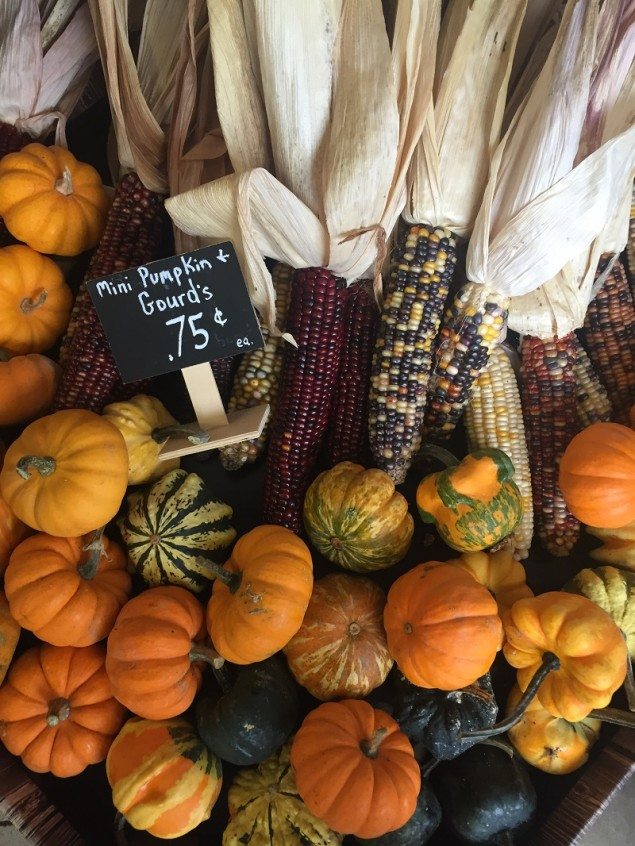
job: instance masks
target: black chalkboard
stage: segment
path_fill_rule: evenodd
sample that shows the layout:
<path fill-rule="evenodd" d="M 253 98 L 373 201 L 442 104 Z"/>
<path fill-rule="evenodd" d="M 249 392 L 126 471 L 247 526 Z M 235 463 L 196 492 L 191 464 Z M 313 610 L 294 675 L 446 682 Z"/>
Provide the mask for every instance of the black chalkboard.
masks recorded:
<path fill-rule="evenodd" d="M 130 382 L 152 377 L 219 358 L 227 358 L 264 345 L 260 329 L 233 246 L 229 241 L 113 274 L 107 277 L 90 281 L 87 287 L 107 337 L 123 382 Z"/>

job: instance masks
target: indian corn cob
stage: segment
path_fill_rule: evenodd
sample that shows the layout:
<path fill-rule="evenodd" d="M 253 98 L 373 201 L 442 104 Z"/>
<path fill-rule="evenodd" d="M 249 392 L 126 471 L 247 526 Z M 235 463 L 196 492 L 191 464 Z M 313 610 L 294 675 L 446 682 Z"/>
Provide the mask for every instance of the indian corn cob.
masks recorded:
<path fill-rule="evenodd" d="M 261 327 L 265 346 L 261 349 L 251 351 L 244 354 L 235 377 L 228 406 L 228 411 L 243 409 L 267 402 L 274 409 L 277 398 L 284 351 L 284 342 L 281 337 L 271 335 L 266 327 Z M 237 470 L 246 464 L 255 462 L 264 451 L 268 437 L 270 423 L 268 420 L 259 438 L 233 444 L 220 450 L 220 462 L 226 470 Z M 272 275 L 276 292 L 276 313 L 278 326 L 286 326 L 293 270 L 287 265 L 280 263 L 274 269 Z"/>
<path fill-rule="evenodd" d="M 492 351 L 488 365 L 474 383 L 465 414 L 465 422 L 470 450 L 494 447 L 500 449 L 510 457 L 515 469 L 514 479 L 522 495 L 523 507 L 523 516 L 512 536 L 515 557 L 522 559 L 528 557 L 533 535 L 533 504 L 530 469 L 520 397 L 515 372 L 509 359 L 502 347 L 498 346 Z"/>
<path fill-rule="evenodd" d="M 456 239 L 448 229 L 424 225 L 413 225 L 402 234 L 394 251 L 392 269 L 381 312 L 372 364 L 369 404 L 369 436 L 370 446 L 376 465 L 388 473 L 397 484 L 403 482 L 410 466 L 420 447 L 428 382 L 432 371 L 433 348 L 456 263 Z"/>
<path fill-rule="evenodd" d="M 630 215 L 628 240 L 626 246 L 626 257 L 627 261 L 628 277 L 632 295 L 635 301 L 635 183 L 634 181 Z"/>
<path fill-rule="evenodd" d="M 20 132 L 11 124 L 0 122 L 0 159 L 10 153 L 18 151 L 33 140 L 28 134 Z M 14 240 L 6 228 L 1 217 L 0 219 L 0 247 L 6 246 Z"/>
<path fill-rule="evenodd" d="M 589 305 L 581 335 L 581 339 L 596 372 L 606 390 L 614 412 L 614 420 L 622 423 L 627 422 L 630 407 L 635 401 L 635 307 L 622 262 L 618 259 L 613 266 L 603 286 Z"/>
<path fill-rule="evenodd" d="M 482 285 L 467 283 L 460 290 L 445 312 L 437 342 L 436 359 L 427 400 L 424 424 L 424 440 L 436 443 L 442 443 L 449 438 L 460 418 L 468 400 L 473 383 L 486 366 L 492 351 L 500 341 L 507 317 L 508 298 L 491 291 L 484 291 Z"/>
<path fill-rule="evenodd" d="M 568 444 L 578 430 L 575 373 L 576 347 L 573 332 L 563 338 L 546 341 L 530 336 L 524 336 L 521 348 L 521 393 L 530 464 L 536 529 L 543 546 L 553 555 L 563 557 L 569 553 L 579 537 L 580 524 L 568 510 L 558 484 L 559 463 Z"/>
<path fill-rule="evenodd" d="M 577 384 L 576 391 L 577 410 L 580 427 L 584 428 L 594 423 L 607 421 L 611 419 L 612 408 L 605 389 L 601 384 L 585 350 L 576 336 L 575 340 L 576 354 L 574 369 Z"/>
<path fill-rule="evenodd" d="M 120 398 L 125 393 L 138 392 L 139 385 L 123 386 L 104 332 L 88 293 L 83 284 L 77 299 L 61 355 L 62 375 L 53 405 L 53 411 L 68 408 L 84 408 L 98 412 L 108 403 Z M 120 180 L 108 216 L 105 229 L 85 276 L 86 281 L 149 262 L 157 257 L 164 223 L 163 200 L 161 196 L 145 188 L 136 174 L 131 171 Z"/>
<path fill-rule="evenodd" d="M 225 406 L 228 402 L 233 380 L 234 371 L 235 371 L 239 356 L 232 356 L 225 358 L 219 358 L 213 359 L 210 363 L 215 380 L 222 400 Z"/>
<path fill-rule="evenodd" d="M 366 282 L 362 281 L 348 288 L 344 321 L 345 335 L 339 374 L 335 390 L 327 438 L 327 462 L 330 467 L 342 461 L 365 463 L 368 447 L 368 407 L 371 367 L 375 341 L 378 311 L 372 291 Z"/>
<path fill-rule="evenodd" d="M 326 431 L 340 364 L 344 336 L 345 282 L 324 268 L 310 268 L 296 271 L 292 283 L 287 328 L 297 343 L 297 348 L 286 343 L 279 396 L 273 417 L 265 470 L 264 495 L 264 522 L 282 525 L 296 531 L 300 529 L 302 504 Z"/>

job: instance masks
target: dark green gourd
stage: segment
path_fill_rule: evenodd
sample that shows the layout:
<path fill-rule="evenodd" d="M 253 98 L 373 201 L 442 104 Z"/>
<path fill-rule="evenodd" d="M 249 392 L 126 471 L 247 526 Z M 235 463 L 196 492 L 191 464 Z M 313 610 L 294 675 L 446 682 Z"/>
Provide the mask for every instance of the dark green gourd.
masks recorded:
<path fill-rule="evenodd" d="M 438 800 L 427 781 L 422 786 L 415 812 L 409 821 L 403 826 L 396 830 L 376 838 L 368 839 L 354 838 L 360 846 L 424 846 L 430 839 L 439 826 L 441 819 L 441 808 Z"/>

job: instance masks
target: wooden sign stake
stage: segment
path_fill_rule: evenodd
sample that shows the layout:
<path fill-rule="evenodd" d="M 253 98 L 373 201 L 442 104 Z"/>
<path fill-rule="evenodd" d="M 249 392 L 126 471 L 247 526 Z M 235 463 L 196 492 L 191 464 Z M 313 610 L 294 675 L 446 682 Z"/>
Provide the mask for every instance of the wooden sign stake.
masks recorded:
<path fill-rule="evenodd" d="M 262 432 L 270 411 L 270 406 L 266 404 L 231 412 L 226 415 L 212 369 L 208 362 L 184 368 L 182 371 L 195 413 L 199 427 L 208 434 L 209 440 L 202 442 L 194 442 L 186 436 L 171 436 L 160 451 L 159 460 L 164 460 L 202 452 L 258 437 Z"/>

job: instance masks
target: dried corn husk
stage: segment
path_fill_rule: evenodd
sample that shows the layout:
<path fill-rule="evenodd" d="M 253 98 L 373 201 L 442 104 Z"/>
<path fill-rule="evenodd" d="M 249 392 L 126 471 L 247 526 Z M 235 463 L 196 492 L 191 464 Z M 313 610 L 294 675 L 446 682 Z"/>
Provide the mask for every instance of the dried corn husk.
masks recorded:
<path fill-rule="evenodd" d="M 97 55 L 96 43 L 88 9 L 74 0 L 59 0 L 45 4 L 40 11 L 37 0 L 3 0 L 0 4 L 0 122 L 8 123 L 38 139 L 43 137 L 56 126 L 56 143 L 66 146 L 65 131 L 66 120 L 83 92 Z"/>

